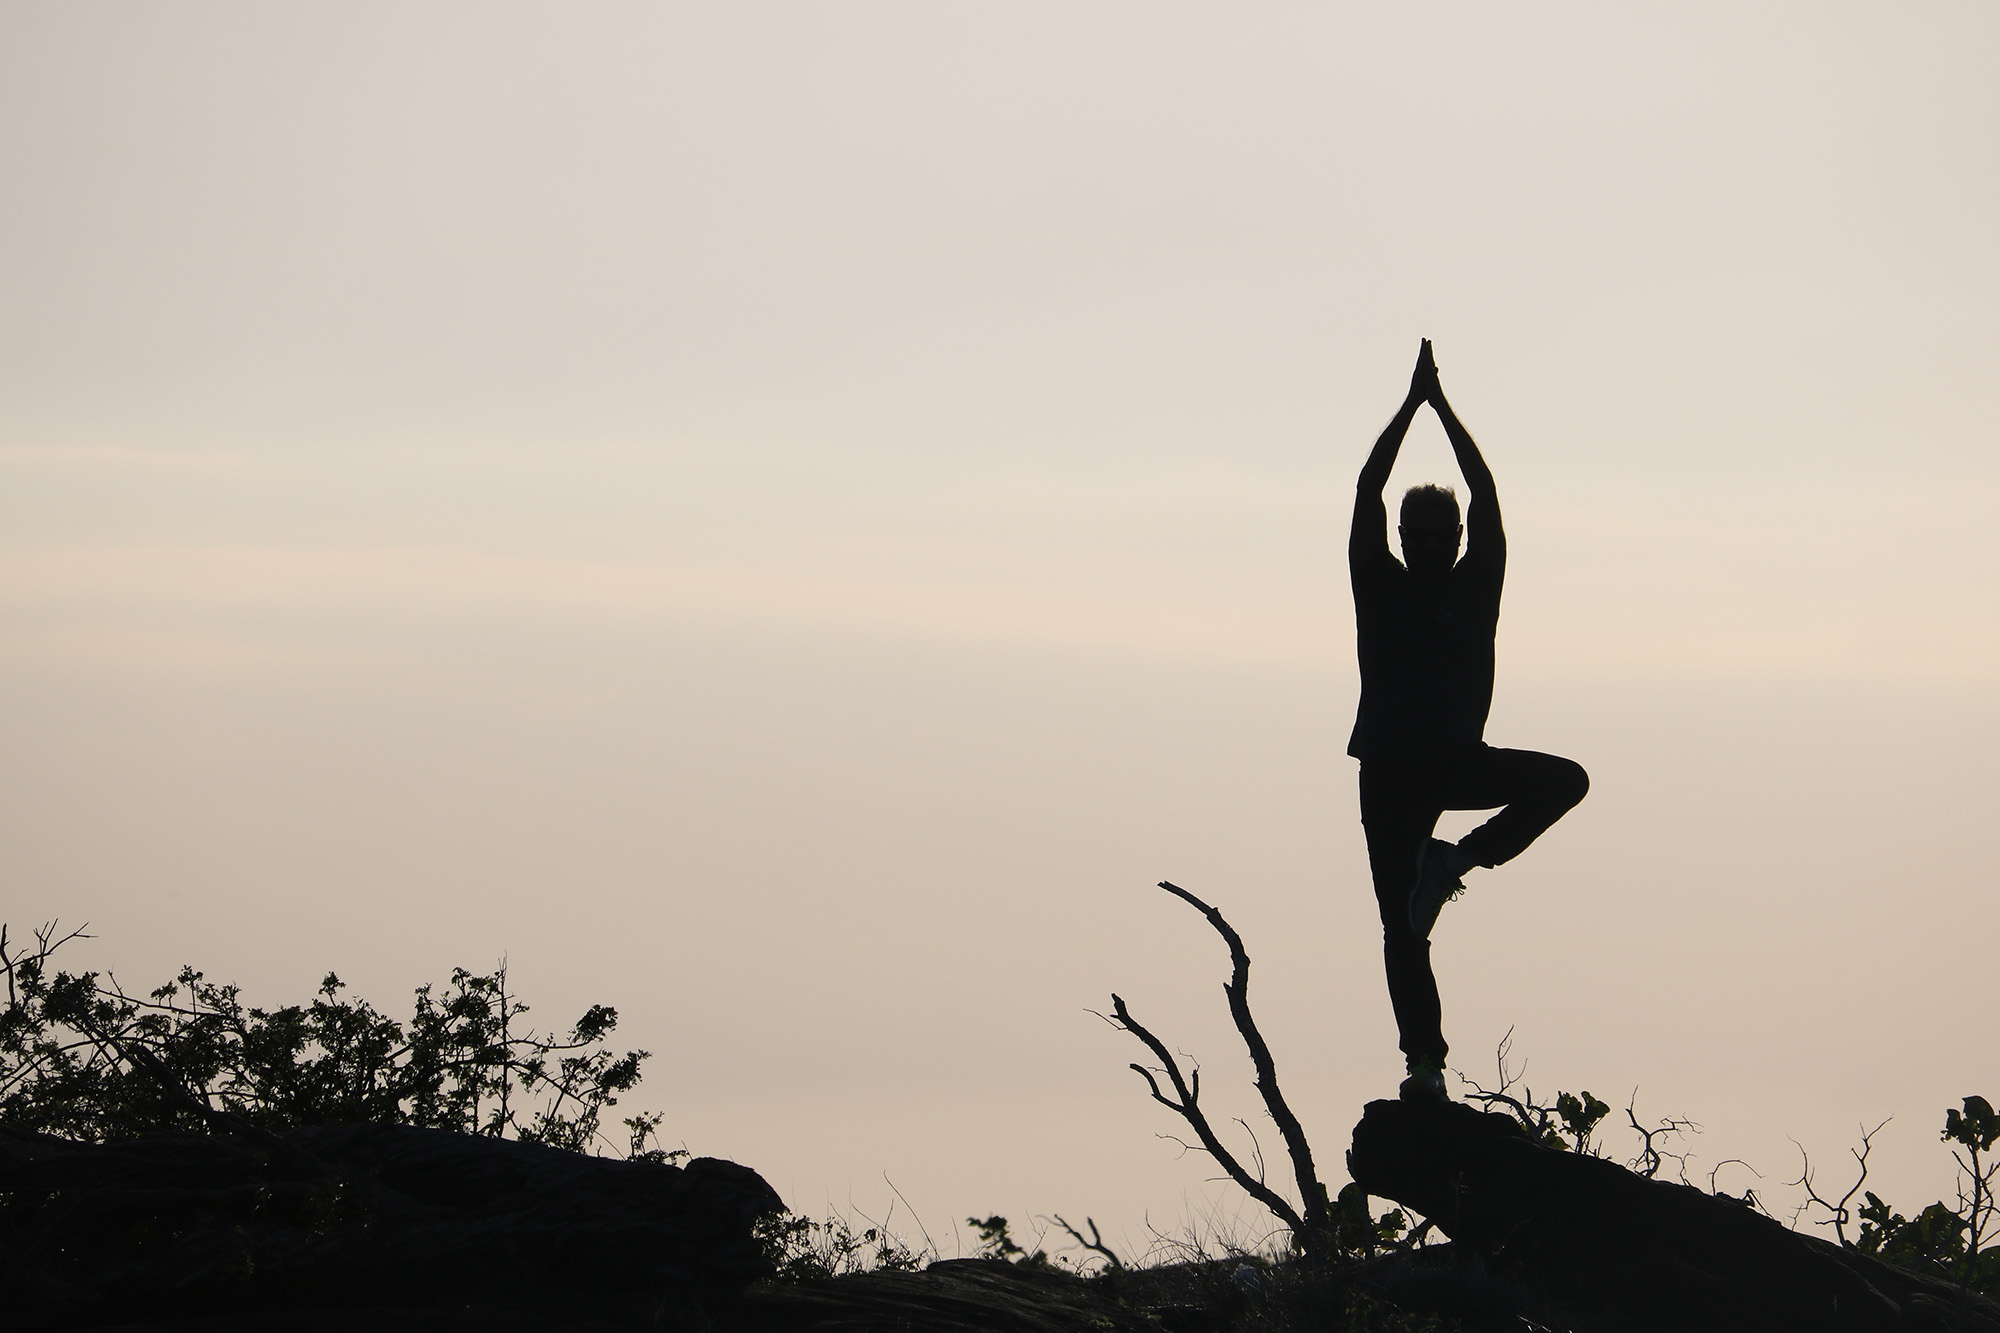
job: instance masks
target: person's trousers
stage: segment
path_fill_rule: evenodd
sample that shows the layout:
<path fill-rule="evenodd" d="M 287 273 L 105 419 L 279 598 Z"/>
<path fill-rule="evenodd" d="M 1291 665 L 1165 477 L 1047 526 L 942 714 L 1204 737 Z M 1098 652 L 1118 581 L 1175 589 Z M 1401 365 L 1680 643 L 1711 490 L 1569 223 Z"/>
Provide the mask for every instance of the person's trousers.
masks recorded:
<path fill-rule="evenodd" d="M 1363 761 L 1360 771 L 1360 805 L 1375 892 L 1383 928 L 1387 980 L 1402 1050 L 1411 1063 L 1427 1059 L 1441 1065 L 1449 1049 L 1441 1032 L 1441 1008 L 1427 940 L 1416 937 L 1409 920 L 1409 902 L 1415 883 L 1418 856 L 1444 810 L 1500 809 L 1493 817 L 1458 841 L 1459 849 L 1478 866 L 1494 867 L 1515 857 L 1586 795 L 1589 783 L 1584 768 L 1570 760 L 1533 751 L 1493 748 L 1482 743 L 1470 750 L 1413 763 Z"/>

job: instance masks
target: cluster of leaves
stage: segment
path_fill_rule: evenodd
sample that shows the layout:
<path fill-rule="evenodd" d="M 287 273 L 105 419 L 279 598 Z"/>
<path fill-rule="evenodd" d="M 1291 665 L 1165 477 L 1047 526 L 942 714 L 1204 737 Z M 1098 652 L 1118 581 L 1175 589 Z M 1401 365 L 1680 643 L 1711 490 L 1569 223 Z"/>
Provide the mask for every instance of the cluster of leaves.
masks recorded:
<path fill-rule="evenodd" d="M 1592 1155 L 1596 1154 L 1595 1131 L 1611 1108 L 1586 1089 L 1580 1094 L 1559 1092 L 1552 1106 L 1535 1102 L 1531 1093 L 1525 1089 L 1520 1099 L 1501 1093 L 1474 1092 L 1470 1097 L 1490 1106 L 1498 1104 L 1514 1115 L 1535 1141 L 1550 1148 Z"/>
<path fill-rule="evenodd" d="M 968 1216 L 967 1223 L 979 1236 L 979 1257 L 1020 1264 L 1030 1268 L 1050 1268 L 1054 1266 L 1044 1248 L 1037 1242 L 1031 1251 L 1018 1243 L 1011 1234 L 1009 1219 L 1002 1215 L 995 1214 L 983 1219 Z"/>
<path fill-rule="evenodd" d="M 1596 1155 L 1599 1150 L 1593 1136 L 1611 1108 L 1585 1089 L 1580 1095 L 1560 1091 L 1552 1104 L 1537 1103 L 1531 1089 L 1522 1082 L 1522 1076 L 1509 1068 L 1512 1045 L 1512 1029 L 1500 1041 L 1496 1054 L 1500 1082 L 1494 1090 L 1486 1090 L 1469 1078 L 1463 1079 L 1471 1090 L 1466 1099 L 1511 1114 L 1535 1141 L 1553 1149 Z M 1674 1122 L 1683 1127 L 1688 1122 Z"/>
<path fill-rule="evenodd" d="M 5 972 L 6 1002 L 0 1013 L 0 1124 L 81 1140 L 105 1141 L 163 1128 L 201 1130 L 223 1115 L 268 1130 L 335 1121 L 397 1123 L 519 1139 L 586 1153 L 607 1145 L 602 1116 L 639 1081 L 645 1050 L 616 1054 L 603 1043 L 618 1023 L 615 1009 L 594 1004 L 563 1035 L 538 1033 L 520 1023 L 529 1008 L 508 990 L 505 966 L 483 975 L 455 968 L 447 987 L 420 986 L 408 1022 L 391 1019 L 362 999 L 343 996 L 344 984 L 330 972 L 309 1004 L 266 1009 L 244 1005 L 238 986 L 213 983 L 192 967 L 144 995 L 129 994 L 107 973 L 58 971 L 51 956 L 83 933 L 44 927 L 28 946 L 12 946 L 0 924 L 0 972 Z M 624 1120 L 629 1155 L 662 1162 L 685 1154 L 656 1146 L 660 1116 L 643 1114 Z"/>
<path fill-rule="evenodd" d="M 2000 1115 L 1983 1096 L 1963 1098 L 1963 1110 L 1948 1110 L 1941 1140 L 1958 1145 L 1952 1150 L 1959 1167 L 1960 1190 L 1956 1208 L 1939 1201 L 1926 1207 L 1913 1220 L 1896 1213 L 1872 1191 L 1865 1191 L 1865 1203 L 1858 1212 L 1862 1223 L 1855 1247 L 1862 1251 L 1899 1265 L 1938 1276 L 1985 1295 L 2000 1296 L 2000 1244 L 1989 1244 L 2000 1230 L 2000 1212 L 1992 1195 L 1998 1166 L 1986 1156 L 2000 1139 Z"/>
<path fill-rule="evenodd" d="M 917 1271 L 939 1257 L 932 1245 L 916 1248 L 889 1230 L 886 1224 L 853 1220 L 832 1212 L 823 1222 L 798 1213 L 770 1214 L 757 1221 L 754 1233 L 777 1270 L 779 1280 L 813 1281 L 878 1270 Z M 1009 1218 L 995 1213 L 985 1218 L 968 1217 L 965 1222 L 977 1236 L 976 1257 L 1047 1271 L 1083 1271 L 1082 1262 L 1050 1254 L 1041 1243 L 1044 1233 L 1038 1233 L 1026 1246 L 1015 1238 Z M 1091 1234 L 1088 1238 L 1060 1218 L 1056 1219 L 1084 1251 L 1094 1251 L 1109 1271 L 1124 1268 L 1122 1260 L 1103 1242 L 1094 1222 L 1087 1221 Z"/>
<path fill-rule="evenodd" d="M 926 1266 L 933 1254 L 913 1249 L 882 1226 L 868 1224 L 857 1230 L 848 1219 L 833 1213 L 822 1222 L 797 1213 L 769 1213 L 757 1220 L 752 1231 L 782 1281 L 815 1281 L 875 1270 L 916 1271 Z"/>
<path fill-rule="evenodd" d="M 1398 1207 L 1375 1217 L 1369 1210 L 1369 1196 L 1359 1184 L 1350 1181 L 1334 1198 L 1333 1207 L 1337 1246 L 1341 1252 L 1366 1257 L 1382 1252 L 1410 1250 L 1422 1245 L 1432 1225 L 1427 1221 L 1412 1228 L 1408 1213 Z"/>

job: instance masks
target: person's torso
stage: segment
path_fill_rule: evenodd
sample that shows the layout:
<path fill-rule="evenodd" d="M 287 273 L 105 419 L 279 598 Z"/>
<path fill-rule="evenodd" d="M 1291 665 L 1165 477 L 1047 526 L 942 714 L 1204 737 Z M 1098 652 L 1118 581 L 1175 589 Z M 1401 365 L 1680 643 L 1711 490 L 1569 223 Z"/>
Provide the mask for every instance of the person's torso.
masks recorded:
<path fill-rule="evenodd" d="M 1491 702 L 1494 674 L 1494 647 L 1503 571 L 1471 557 L 1438 574 L 1415 574 L 1389 559 L 1355 575 L 1357 641 L 1362 691 L 1349 753 L 1365 759 L 1417 758 L 1466 748 L 1480 743 Z"/>

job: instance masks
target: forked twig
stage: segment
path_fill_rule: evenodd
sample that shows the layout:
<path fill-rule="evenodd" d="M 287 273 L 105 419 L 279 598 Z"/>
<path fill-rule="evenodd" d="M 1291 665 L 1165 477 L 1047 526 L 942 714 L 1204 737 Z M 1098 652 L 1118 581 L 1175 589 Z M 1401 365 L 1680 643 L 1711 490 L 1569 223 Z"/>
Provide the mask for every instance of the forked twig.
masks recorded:
<path fill-rule="evenodd" d="M 1152 1052 L 1172 1086 L 1175 1098 L 1164 1094 L 1153 1069 L 1134 1061 L 1129 1066 L 1145 1080 L 1153 1099 L 1182 1117 L 1194 1132 L 1202 1148 L 1209 1153 L 1231 1179 L 1301 1235 L 1306 1225 L 1298 1211 L 1283 1197 L 1245 1169 L 1217 1137 L 1205 1114 L 1199 1109 L 1199 1071 L 1195 1071 L 1192 1078 L 1184 1076 L 1177 1060 L 1160 1039 L 1131 1016 L 1123 998 L 1113 993 L 1113 1024 L 1133 1034 Z"/>
<path fill-rule="evenodd" d="M 1834 1226 L 1838 1243 L 1844 1248 L 1851 1247 L 1843 1228 L 1852 1218 L 1848 1205 L 1854 1196 L 1861 1191 L 1868 1175 L 1868 1159 L 1872 1149 L 1872 1140 L 1890 1120 L 1885 1119 L 1872 1129 L 1862 1133 L 1860 1148 L 1849 1150 L 1860 1170 L 1854 1183 L 1838 1202 L 1830 1202 L 1819 1195 L 1815 1189 L 1812 1164 L 1802 1145 L 1793 1140 L 1801 1152 L 1802 1166 L 1800 1179 L 1789 1183 L 1794 1187 L 1804 1187 L 1806 1199 L 1793 1214 L 1793 1221 L 1815 1204 L 1829 1212 L 1829 1217 L 1819 1224 Z"/>
<path fill-rule="evenodd" d="M 1090 1229 L 1090 1235 L 1088 1239 L 1060 1215 L 1052 1215 L 1054 1221 L 1064 1229 L 1084 1250 L 1096 1253 L 1104 1258 L 1112 1270 L 1123 1270 L 1125 1266 L 1117 1254 L 1103 1243 L 1099 1229 L 1092 1218 L 1086 1216 L 1086 1224 Z"/>

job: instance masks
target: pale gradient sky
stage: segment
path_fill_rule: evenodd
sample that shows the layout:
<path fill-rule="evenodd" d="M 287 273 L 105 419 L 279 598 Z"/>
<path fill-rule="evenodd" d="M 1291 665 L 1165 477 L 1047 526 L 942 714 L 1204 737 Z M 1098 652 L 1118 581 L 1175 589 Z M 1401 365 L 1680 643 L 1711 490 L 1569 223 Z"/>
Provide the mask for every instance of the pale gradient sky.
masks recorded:
<path fill-rule="evenodd" d="M 1947 1186 L 1941 1108 L 2000 1087 L 1993 970 L 2000 882 L 1987 852 L 2000 718 L 2000 579 L 1990 554 L 2000 347 L 1997 12 L 1985 5 L 1328 5 L 1323 4 L 7 5 L 0 28 L 0 918 L 93 922 L 92 961 L 149 984 L 189 961 L 273 1004 L 304 997 L 329 967 L 390 1009 L 418 982 L 505 957 L 544 1020 L 605 1001 L 655 1057 L 640 1096 L 690 1148 L 758 1166 L 796 1208 L 886 1207 L 891 1177 L 942 1242 L 967 1213 L 1094 1215 L 1128 1249 L 1224 1200 L 1125 1065 L 1139 1049 L 1089 1016 L 1112 991 L 1205 1066 L 1216 1111 L 1256 1114 L 1220 996 L 1221 945 L 1152 882 L 1170 877 L 1220 905 L 1246 934 L 1279 1068 L 1334 1180 L 1349 1126 L 1400 1075 L 1344 742 L 1356 691 L 1343 544 L 1355 470 L 1401 394 L 1421 335 L 1499 478 L 1512 555 L 1490 740 L 1573 755 L 1594 774 L 1591 798 L 1516 864 L 1475 878 L 1436 935 L 1453 1063 L 1482 1077 L 1510 1024 L 1531 1079 L 1703 1121 L 1699 1163 L 1748 1157 L 1781 1202 L 1802 1140 L 1834 1175 L 1860 1122 L 1889 1116 L 1870 1183 L 1918 1208 Z M 1449 476 L 1449 450 L 1426 414 L 1395 483 Z"/>

